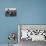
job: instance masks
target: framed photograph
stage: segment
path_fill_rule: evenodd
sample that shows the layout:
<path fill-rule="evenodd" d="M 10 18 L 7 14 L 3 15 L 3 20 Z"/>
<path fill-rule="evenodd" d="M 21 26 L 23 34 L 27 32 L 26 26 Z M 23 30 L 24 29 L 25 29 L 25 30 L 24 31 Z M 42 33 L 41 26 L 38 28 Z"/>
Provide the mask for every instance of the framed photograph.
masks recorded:
<path fill-rule="evenodd" d="M 5 8 L 5 16 L 16 16 L 16 8 Z"/>

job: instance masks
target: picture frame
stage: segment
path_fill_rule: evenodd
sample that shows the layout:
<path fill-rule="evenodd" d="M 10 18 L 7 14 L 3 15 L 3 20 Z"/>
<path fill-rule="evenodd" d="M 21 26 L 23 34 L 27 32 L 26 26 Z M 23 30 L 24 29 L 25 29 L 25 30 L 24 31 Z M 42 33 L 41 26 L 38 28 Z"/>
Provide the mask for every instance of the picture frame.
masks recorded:
<path fill-rule="evenodd" d="M 5 8 L 5 16 L 16 16 L 16 8 Z"/>

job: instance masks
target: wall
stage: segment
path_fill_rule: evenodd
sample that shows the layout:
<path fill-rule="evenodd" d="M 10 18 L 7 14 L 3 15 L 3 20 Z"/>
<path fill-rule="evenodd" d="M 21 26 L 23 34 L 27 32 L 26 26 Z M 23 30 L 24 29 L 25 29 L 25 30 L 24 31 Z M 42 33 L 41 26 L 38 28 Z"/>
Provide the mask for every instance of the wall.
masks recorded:
<path fill-rule="evenodd" d="M 46 0 L 0 0 L 0 44 L 4 44 L 9 42 L 8 41 L 7 37 L 10 31 L 11 32 L 17 32 L 18 31 L 17 28 L 17 24 L 46 24 Z M 17 16 L 15 17 L 5 17 L 5 10 L 3 9 L 11 7 L 17 8 Z M 17 40 L 16 41 L 17 43 Z"/>

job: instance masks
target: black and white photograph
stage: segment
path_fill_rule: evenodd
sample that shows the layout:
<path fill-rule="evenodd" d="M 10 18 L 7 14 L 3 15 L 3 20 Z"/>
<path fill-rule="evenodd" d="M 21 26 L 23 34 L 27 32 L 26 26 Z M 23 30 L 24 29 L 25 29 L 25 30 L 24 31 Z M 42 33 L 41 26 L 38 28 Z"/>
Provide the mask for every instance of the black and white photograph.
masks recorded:
<path fill-rule="evenodd" d="M 5 16 L 16 16 L 16 8 L 5 8 Z"/>

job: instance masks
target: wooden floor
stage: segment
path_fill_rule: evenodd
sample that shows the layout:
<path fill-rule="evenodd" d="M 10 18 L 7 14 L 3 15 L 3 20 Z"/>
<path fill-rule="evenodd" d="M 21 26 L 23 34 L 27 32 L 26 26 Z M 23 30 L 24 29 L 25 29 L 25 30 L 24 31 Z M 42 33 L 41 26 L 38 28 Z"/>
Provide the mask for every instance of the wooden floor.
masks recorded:
<path fill-rule="evenodd" d="M 25 41 L 27 40 L 21 40 L 20 42 L 20 46 L 46 46 L 46 42 L 44 41 L 36 41 L 32 42 L 31 40 Z"/>
<path fill-rule="evenodd" d="M 41 41 L 37 41 L 33 42 L 31 40 L 25 41 L 26 40 L 21 40 L 19 44 L 15 44 L 14 46 L 46 46 L 46 42 Z M 8 44 L 0 44 L 0 46 L 8 46 Z M 10 46 L 11 46 L 11 45 L 10 44 Z"/>

